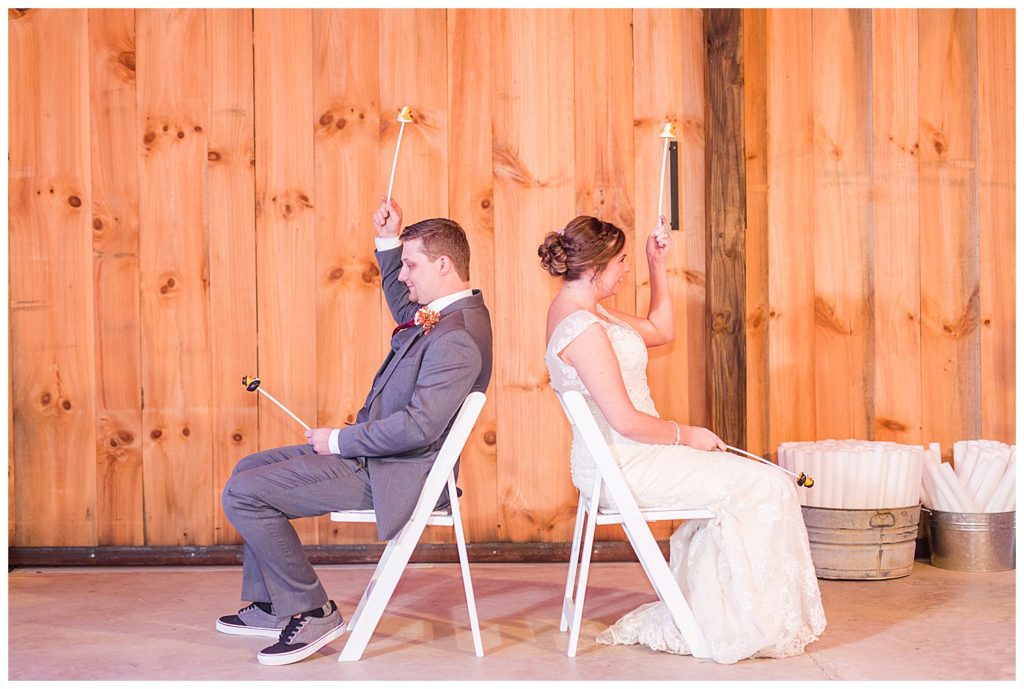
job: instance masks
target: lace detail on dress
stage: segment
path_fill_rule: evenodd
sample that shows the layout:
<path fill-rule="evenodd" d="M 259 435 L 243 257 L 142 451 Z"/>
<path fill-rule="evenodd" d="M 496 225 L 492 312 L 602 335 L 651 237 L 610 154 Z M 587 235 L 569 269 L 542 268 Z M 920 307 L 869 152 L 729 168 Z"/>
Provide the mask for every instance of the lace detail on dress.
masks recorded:
<path fill-rule="evenodd" d="M 636 410 L 657 416 L 646 378 L 647 350 L 640 333 L 599 306 L 596 311 L 607 320 L 585 310 L 571 313 L 555 328 L 545 356 L 553 388 L 560 393 L 575 389 L 583 394 L 640 508 L 706 506 L 717 512 L 715 520 L 686 522 L 670 537 L 670 566 L 707 642 L 713 660 L 729 664 L 748 657 L 784 657 L 799 654 L 824 631 L 826 622 L 795 485 L 778 471 L 732 454 L 700 451 L 690 447 L 639 443 L 617 434 L 605 420 L 574 369 L 557 355 L 594 322 L 601 323 L 612 345 L 628 395 Z M 599 635 L 598 642 L 614 644 L 643 644 L 655 650 L 684 654 L 690 651 L 664 605 L 658 600 L 635 609 Z M 590 496 L 595 469 L 583 443 L 574 437 L 570 459 L 573 481 L 583 496 Z"/>

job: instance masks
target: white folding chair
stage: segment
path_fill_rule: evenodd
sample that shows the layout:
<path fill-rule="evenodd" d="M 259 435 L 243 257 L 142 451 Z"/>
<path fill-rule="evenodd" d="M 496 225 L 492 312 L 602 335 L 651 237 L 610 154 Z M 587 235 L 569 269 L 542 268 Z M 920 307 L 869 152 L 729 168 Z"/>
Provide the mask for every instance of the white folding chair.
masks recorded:
<path fill-rule="evenodd" d="M 621 524 L 654 590 L 665 604 L 694 657 L 709 658 L 706 641 L 646 522 L 669 520 L 715 518 L 715 513 L 705 508 L 663 510 L 639 508 L 622 475 L 587 403 L 579 392 L 570 391 L 559 397 L 570 423 L 583 439 L 597 467 L 590 499 L 579 497 L 572 549 L 560 622 L 560 631 L 570 630 L 567 657 L 576 657 L 596 524 Z M 619 511 L 599 508 L 602 487 L 606 487 Z M 578 584 L 574 587 L 584 528 L 585 532 Z"/>
<path fill-rule="evenodd" d="M 482 392 L 471 392 L 462 406 L 429 473 L 410 519 L 398 534 L 388 542 L 380 560 L 348 625 L 348 639 L 339 658 L 339 662 L 356 661 L 360 659 L 393 593 L 425 526 L 452 526 L 455 532 L 476 656 L 482 658 L 483 652 L 467 555 L 454 474 L 454 466 L 483 407 L 486 397 Z M 333 511 L 331 521 L 353 523 L 376 523 L 376 516 L 373 510 Z M 450 500 L 450 512 L 433 510 L 446 483 Z"/>

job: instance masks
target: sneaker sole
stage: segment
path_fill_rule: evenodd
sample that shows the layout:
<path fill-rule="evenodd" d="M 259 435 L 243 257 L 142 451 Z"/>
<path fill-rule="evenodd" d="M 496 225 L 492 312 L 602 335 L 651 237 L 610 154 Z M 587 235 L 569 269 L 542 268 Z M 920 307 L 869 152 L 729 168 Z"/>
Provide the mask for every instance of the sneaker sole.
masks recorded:
<path fill-rule="evenodd" d="M 337 627 L 330 630 L 316 640 L 297 650 L 285 653 L 264 655 L 258 652 L 257 657 L 260 664 L 274 666 L 289 664 L 299 661 L 315 653 L 321 648 L 342 635 L 348 624 L 344 622 Z"/>
<path fill-rule="evenodd" d="M 226 634 L 245 636 L 254 636 L 276 638 L 280 637 L 281 629 L 275 629 L 232 625 L 223 623 L 219 619 L 216 623 L 216 631 Z"/>

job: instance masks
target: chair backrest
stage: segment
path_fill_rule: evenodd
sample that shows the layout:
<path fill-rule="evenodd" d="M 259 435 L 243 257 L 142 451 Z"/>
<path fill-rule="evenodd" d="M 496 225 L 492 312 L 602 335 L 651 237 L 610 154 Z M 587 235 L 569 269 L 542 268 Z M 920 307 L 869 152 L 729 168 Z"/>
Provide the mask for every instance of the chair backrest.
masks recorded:
<path fill-rule="evenodd" d="M 596 465 L 598 476 L 610 494 L 617 509 L 627 521 L 631 520 L 643 522 L 643 518 L 635 499 L 627 484 L 595 419 L 582 394 L 577 391 L 568 391 L 559 397 L 564 410 L 571 424 L 579 433 Z"/>
<path fill-rule="evenodd" d="M 486 400 L 485 394 L 481 392 L 470 392 L 456 416 L 453 424 L 428 474 L 413 514 L 419 514 L 425 501 L 430 501 L 430 509 L 426 511 L 428 515 L 438 498 L 456 463 L 480 414 Z M 449 497 L 454 501 L 458 498 L 454 494 Z"/>

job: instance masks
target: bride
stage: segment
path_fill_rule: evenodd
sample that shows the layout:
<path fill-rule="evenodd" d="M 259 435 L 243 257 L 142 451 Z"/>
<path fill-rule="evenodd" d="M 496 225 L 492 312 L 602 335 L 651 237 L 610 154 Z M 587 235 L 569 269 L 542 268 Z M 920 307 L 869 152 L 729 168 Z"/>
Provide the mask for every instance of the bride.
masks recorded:
<path fill-rule="evenodd" d="M 646 376 L 647 348 L 670 342 L 675 331 L 665 263 L 671 244 L 664 215 L 645 245 L 651 281 L 650 309 L 645 319 L 602 306 L 599 302 L 616 294 L 628 270 L 624 233 L 616 225 L 580 215 L 561 230 L 549 233 L 538 250 L 543 268 L 564 280 L 548 311 L 546 362 L 553 388 L 560 394 L 573 389 L 583 393 L 640 508 L 708 507 L 716 513 L 715 519 L 686 522 L 670 538 L 670 566 L 717 663 L 732 663 L 748 657 L 784 657 L 799 654 L 824 631 L 826 623 L 795 485 L 779 470 L 724 452 L 725 443 L 710 430 L 660 418 L 651 398 Z M 605 644 L 644 644 L 655 650 L 684 654 L 690 653 L 663 602 L 653 602 L 631 611 L 597 637 Z M 582 441 L 574 438 L 570 465 L 574 485 L 588 498 L 596 469 Z"/>

